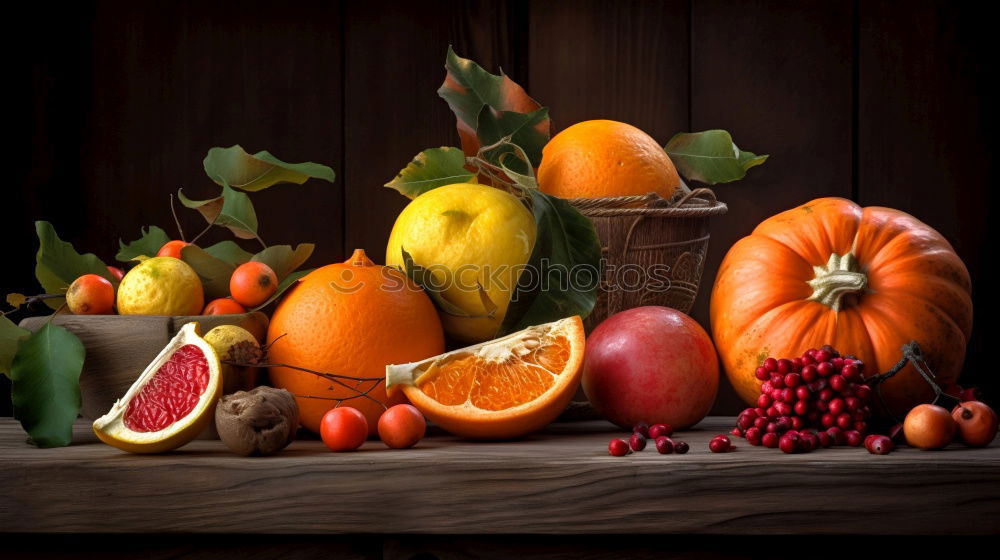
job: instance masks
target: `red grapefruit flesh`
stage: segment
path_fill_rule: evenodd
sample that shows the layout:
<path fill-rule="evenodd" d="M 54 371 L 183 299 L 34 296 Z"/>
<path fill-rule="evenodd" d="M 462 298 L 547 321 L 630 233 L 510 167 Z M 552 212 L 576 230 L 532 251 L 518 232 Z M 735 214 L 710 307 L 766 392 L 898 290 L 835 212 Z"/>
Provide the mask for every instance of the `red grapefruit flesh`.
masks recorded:
<path fill-rule="evenodd" d="M 125 425 L 131 430 L 137 432 L 153 432 L 162 430 L 190 413 L 198 403 L 209 383 L 209 369 L 208 362 L 203 351 L 195 345 L 187 344 L 178 349 L 157 371 L 155 375 L 129 403 L 124 418 Z"/>

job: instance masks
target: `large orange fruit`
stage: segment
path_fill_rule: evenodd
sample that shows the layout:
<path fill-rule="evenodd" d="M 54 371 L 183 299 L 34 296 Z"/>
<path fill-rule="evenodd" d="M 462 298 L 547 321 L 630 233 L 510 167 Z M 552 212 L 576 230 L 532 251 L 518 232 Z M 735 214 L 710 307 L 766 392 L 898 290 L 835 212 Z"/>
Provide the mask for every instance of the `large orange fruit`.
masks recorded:
<path fill-rule="evenodd" d="M 538 172 L 539 187 L 544 193 L 563 198 L 594 198 L 642 195 L 652 192 L 669 199 L 680 184 L 680 179 L 672 162 L 662 147 L 648 134 L 629 124 L 608 120 L 592 120 L 574 124 L 553 137 L 543 149 L 543 157 Z"/>
<path fill-rule="evenodd" d="M 530 327 L 495 340 L 485 342 L 412 363 L 388 366 L 385 371 L 390 394 L 398 387 L 423 414 L 443 428 L 457 435 L 480 439 L 508 439 L 522 436 L 548 425 L 564 410 L 579 386 L 586 342 L 582 321 L 578 315 L 554 322 Z"/>
<path fill-rule="evenodd" d="M 275 311 L 268 328 L 268 341 L 273 343 L 268 352 L 268 362 L 286 364 L 322 372 L 361 378 L 384 378 L 386 365 L 423 359 L 444 352 L 444 335 L 437 312 L 428 296 L 397 269 L 373 264 L 359 248 L 347 261 L 322 267 L 305 276 L 282 300 Z M 269 368 L 271 383 L 294 394 L 299 407 L 301 425 L 318 434 L 323 415 L 338 403 L 333 400 L 358 394 L 348 388 L 312 374 L 285 367 Z M 360 410 L 366 417 L 371 433 L 375 432 L 383 406 L 371 399 L 355 398 L 344 403 Z M 382 382 L 368 394 L 388 406 L 400 402 L 398 398 L 390 402 Z M 370 381 L 360 384 L 361 390 L 371 387 Z"/>

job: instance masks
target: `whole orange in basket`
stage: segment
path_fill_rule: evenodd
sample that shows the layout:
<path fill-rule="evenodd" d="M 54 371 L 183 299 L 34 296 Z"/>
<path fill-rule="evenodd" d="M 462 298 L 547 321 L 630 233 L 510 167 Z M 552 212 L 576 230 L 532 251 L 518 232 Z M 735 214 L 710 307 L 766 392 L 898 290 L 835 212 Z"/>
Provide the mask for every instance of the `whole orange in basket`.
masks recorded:
<path fill-rule="evenodd" d="M 629 124 L 608 120 L 591 120 L 572 125 L 553 137 L 543 149 L 542 161 L 538 169 L 539 188 L 545 193 L 562 198 L 594 198 L 642 195 L 653 192 L 669 200 L 681 182 L 674 165 L 661 145 L 643 131 Z"/>
<path fill-rule="evenodd" d="M 268 361 L 338 375 L 381 380 L 367 396 L 344 401 L 344 405 L 359 409 L 366 417 L 370 433 L 374 434 L 385 405 L 390 406 L 403 400 L 387 398 L 384 381 L 385 365 L 419 360 L 444 352 L 444 336 L 438 314 L 429 297 L 397 269 L 374 264 L 359 248 L 347 261 L 322 267 L 308 274 L 286 294 L 275 310 L 268 329 Z M 336 406 L 336 399 L 358 395 L 353 381 L 344 379 L 345 386 L 312 374 L 285 367 L 271 367 L 269 373 L 272 384 L 295 395 L 299 407 L 301 425 L 318 434 L 324 413 Z M 374 382 L 364 382 L 357 385 L 362 391 L 371 388 Z"/>

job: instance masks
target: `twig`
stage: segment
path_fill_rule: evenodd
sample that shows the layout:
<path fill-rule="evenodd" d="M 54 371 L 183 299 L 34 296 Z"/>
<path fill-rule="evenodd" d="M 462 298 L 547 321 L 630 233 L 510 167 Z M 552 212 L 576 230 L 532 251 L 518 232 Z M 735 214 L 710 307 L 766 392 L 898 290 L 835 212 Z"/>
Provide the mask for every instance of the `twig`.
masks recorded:
<path fill-rule="evenodd" d="M 174 200 L 172 193 L 169 194 L 170 200 L 170 208 L 176 225 L 178 230 L 179 234 L 181 240 L 186 242 L 185 235 L 175 209 Z"/>

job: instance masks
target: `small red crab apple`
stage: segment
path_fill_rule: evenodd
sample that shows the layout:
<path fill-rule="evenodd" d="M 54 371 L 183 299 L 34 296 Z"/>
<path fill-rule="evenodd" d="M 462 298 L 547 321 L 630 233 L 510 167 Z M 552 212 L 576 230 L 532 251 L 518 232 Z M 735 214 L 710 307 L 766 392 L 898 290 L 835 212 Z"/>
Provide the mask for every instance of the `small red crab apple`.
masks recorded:
<path fill-rule="evenodd" d="M 76 315 L 105 315 L 114 313 L 115 291 L 110 281 L 101 276 L 94 274 L 85 274 L 74 280 L 67 290 L 66 297 L 66 302 L 70 312 Z"/>
<path fill-rule="evenodd" d="M 331 451 L 349 451 L 354 450 L 361 446 L 368 437 L 368 425 L 365 416 L 356 408 L 345 406 L 341 406 L 330 410 L 321 419 L 320 434 L 323 441 Z"/>
<path fill-rule="evenodd" d="M 380 416 L 378 423 L 378 431 L 380 439 L 390 448 L 397 449 L 410 448 L 417 444 L 424 436 L 426 429 L 426 420 L 420 411 L 410 404 L 399 404 L 391 407 Z"/>
<path fill-rule="evenodd" d="M 230 293 L 235 301 L 248 308 L 252 308 L 263 304 L 276 292 L 278 285 L 276 274 L 268 265 L 260 262 L 247 262 L 236 268 L 230 279 Z"/>

